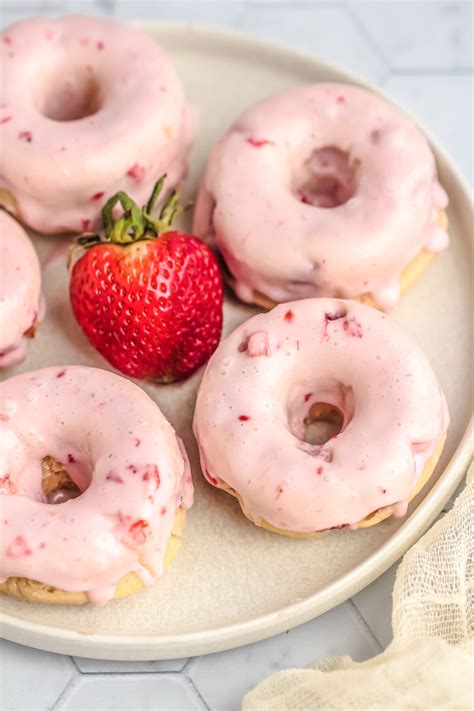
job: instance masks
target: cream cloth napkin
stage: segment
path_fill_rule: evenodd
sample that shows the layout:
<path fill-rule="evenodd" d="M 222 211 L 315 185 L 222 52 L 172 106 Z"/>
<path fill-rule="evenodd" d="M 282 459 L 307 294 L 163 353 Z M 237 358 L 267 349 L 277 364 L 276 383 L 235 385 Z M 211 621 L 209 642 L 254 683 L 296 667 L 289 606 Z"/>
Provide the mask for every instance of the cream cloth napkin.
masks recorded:
<path fill-rule="evenodd" d="M 398 569 L 393 594 L 393 641 L 383 653 L 363 663 L 355 663 L 348 657 L 335 658 L 319 662 L 307 669 L 292 669 L 274 674 L 246 695 L 243 702 L 243 711 L 313 711 L 317 709 L 342 711 L 380 709 L 474 709 L 474 464 L 470 465 L 465 489 L 457 499 L 452 510 L 433 526 L 404 557 Z"/>

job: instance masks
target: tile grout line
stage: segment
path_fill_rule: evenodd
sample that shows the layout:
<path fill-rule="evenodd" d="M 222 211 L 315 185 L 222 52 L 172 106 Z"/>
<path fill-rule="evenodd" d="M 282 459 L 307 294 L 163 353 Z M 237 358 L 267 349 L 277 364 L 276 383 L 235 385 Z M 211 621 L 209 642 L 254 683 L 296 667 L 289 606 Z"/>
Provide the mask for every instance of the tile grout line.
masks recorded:
<path fill-rule="evenodd" d="M 59 701 L 65 694 L 68 688 L 74 684 L 76 680 L 80 678 L 80 671 L 77 667 L 71 655 L 64 655 L 64 657 L 67 661 L 72 673 L 70 678 L 57 696 L 55 701 L 49 706 L 50 711 L 55 711 L 56 708 Z"/>
<path fill-rule="evenodd" d="M 380 648 L 380 653 L 384 652 L 385 648 L 380 641 L 373 630 L 370 626 L 367 621 L 351 598 L 347 601 L 349 604 L 349 608 L 362 626 L 368 634 L 372 641 Z"/>
<path fill-rule="evenodd" d="M 189 657 L 181 670 L 182 673 L 188 674 L 188 672 L 193 666 L 193 661 L 194 663 L 196 659 L 199 659 L 199 655 L 194 657 Z"/>
<path fill-rule="evenodd" d="M 162 678 L 175 679 L 182 679 L 184 684 L 199 703 L 204 711 L 210 711 L 210 708 L 198 689 L 190 677 L 180 671 L 172 672 L 161 672 L 154 670 L 149 672 L 99 672 L 81 673 L 72 677 L 58 696 L 55 702 L 50 706 L 50 711 L 59 711 L 64 707 L 64 703 L 68 701 L 82 680 L 89 677 L 101 678 L 107 680 L 114 677 L 120 679 L 126 676 L 133 676 L 137 682 L 144 677 L 148 678 L 153 675 Z"/>
<path fill-rule="evenodd" d="M 81 679 L 81 674 L 74 674 L 58 696 L 55 701 L 50 707 L 50 711 L 58 711 L 62 707 L 63 701 L 70 697 L 73 691 L 78 685 Z"/>
<path fill-rule="evenodd" d="M 76 662 L 74 656 L 70 655 L 69 658 L 75 670 L 78 674 L 83 674 L 83 673 Z"/>
<path fill-rule="evenodd" d="M 405 68 L 399 68 L 391 67 L 391 74 L 395 76 L 414 76 L 418 75 L 423 76 L 448 76 L 446 77 L 455 76 L 469 76 L 474 77 L 474 67 L 462 66 L 445 68 L 447 67 L 420 67 L 413 66 Z"/>
<path fill-rule="evenodd" d="M 367 29 L 356 13 L 355 14 L 350 2 L 345 4 L 344 10 L 345 10 L 347 16 L 363 41 L 370 47 L 379 60 L 389 72 L 391 69 L 391 65 L 388 59 L 385 55 L 383 51 Z"/>
<path fill-rule="evenodd" d="M 284 6 L 285 9 L 304 8 L 309 7 L 316 10 L 320 8 L 326 9 L 335 7 L 338 8 L 344 8 L 346 5 L 346 0 L 319 0 L 316 6 L 313 0 L 242 0 L 242 5 L 256 5 L 267 10 L 274 10 Z M 201 0 L 201 2 L 211 2 L 214 0 Z"/>
<path fill-rule="evenodd" d="M 125 670 L 121 671 L 88 671 L 86 672 L 79 670 L 80 676 L 87 677 L 91 676 L 108 678 L 112 677 L 133 676 L 148 676 L 156 675 L 162 677 L 174 677 L 182 675 L 182 670 L 172 671 L 151 669 L 149 670 L 145 670 L 129 671 Z"/>
<path fill-rule="evenodd" d="M 111 16 L 115 13 L 116 7 L 116 0 L 95 0 L 95 5 L 103 10 L 105 14 Z"/>
<path fill-rule="evenodd" d="M 192 689 L 200 703 L 201 703 L 205 711 L 210 711 L 210 707 L 207 703 L 193 679 L 189 676 L 184 671 L 179 672 L 180 676 L 184 679 L 188 686 Z"/>

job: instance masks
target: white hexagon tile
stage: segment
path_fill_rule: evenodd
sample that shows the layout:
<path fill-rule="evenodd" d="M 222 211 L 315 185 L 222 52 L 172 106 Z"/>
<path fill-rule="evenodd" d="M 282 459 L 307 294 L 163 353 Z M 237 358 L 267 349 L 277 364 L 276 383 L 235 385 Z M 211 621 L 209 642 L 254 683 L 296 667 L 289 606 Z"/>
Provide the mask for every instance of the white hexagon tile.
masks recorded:
<path fill-rule="evenodd" d="M 472 8 L 471 2 L 344 2 L 294 1 L 200 2 L 120 0 L 42 0 L 2 0 L 2 25 L 32 14 L 58 14 L 66 12 L 91 12 L 123 18 L 161 18 L 222 25 L 312 52 L 340 64 L 384 88 L 420 118 L 447 147 L 467 177 L 472 178 L 472 98 L 473 91 Z M 4 711 L 100 711 L 191 710 L 233 711 L 239 709 L 243 694 L 271 672 L 293 666 L 304 666 L 326 656 L 347 654 L 361 660 L 379 653 L 391 640 L 390 609 L 396 565 L 353 599 L 293 631 L 238 649 L 198 658 L 153 662 L 111 662 L 65 657 L 30 649 L 3 640 L 0 647 L 0 708 Z"/>
<path fill-rule="evenodd" d="M 472 2 L 383 2 L 383 9 L 379 8 L 382 3 L 372 1 L 366 2 L 349 2 L 349 9 L 352 16 L 358 19 L 361 26 L 393 70 L 403 70 L 408 72 L 428 70 L 437 71 L 455 71 L 472 70 L 473 66 L 472 39 Z"/>
<path fill-rule="evenodd" d="M 70 658 L 28 648 L 2 640 L 0 652 L 0 708 L 15 711 L 22 711 L 28 709 L 50 709 L 71 681 L 76 671 Z"/>

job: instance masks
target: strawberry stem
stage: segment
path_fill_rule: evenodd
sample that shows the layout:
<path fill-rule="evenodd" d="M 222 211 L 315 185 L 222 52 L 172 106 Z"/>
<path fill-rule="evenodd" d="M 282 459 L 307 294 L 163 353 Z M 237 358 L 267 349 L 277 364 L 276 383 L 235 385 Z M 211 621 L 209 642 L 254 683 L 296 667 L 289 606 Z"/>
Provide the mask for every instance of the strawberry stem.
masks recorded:
<path fill-rule="evenodd" d="M 151 213 L 158 198 L 162 190 L 166 176 L 165 174 L 156 182 L 151 194 L 146 206 L 146 212 Z"/>
<path fill-rule="evenodd" d="M 154 217 L 151 213 L 162 190 L 166 177 L 166 173 L 156 183 L 146 205 L 141 208 L 136 204 L 132 198 L 122 191 L 118 192 L 107 201 L 102 210 L 102 218 L 106 241 L 118 244 L 129 244 L 144 239 L 152 239 L 169 230 L 175 217 L 183 211 L 179 206 L 179 194 L 177 190 L 173 191 L 165 201 L 158 217 Z M 113 211 L 117 204 L 121 205 L 123 212 L 119 218 L 114 218 Z"/>
<path fill-rule="evenodd" d="M 122 244 L 132 243 L 140 239 L 143 235 L 145 231 L 145 223 L 143 213 L 137 204 L 125 192 L 121 191 L 110 198 L 104 206 L 102 213 L 102 217 L 105 233 L 111 242 Z M 121 206 L 124 212 L 119 219 L 115 220 L 113 216 L 113 210 L 118 202 Z"/>

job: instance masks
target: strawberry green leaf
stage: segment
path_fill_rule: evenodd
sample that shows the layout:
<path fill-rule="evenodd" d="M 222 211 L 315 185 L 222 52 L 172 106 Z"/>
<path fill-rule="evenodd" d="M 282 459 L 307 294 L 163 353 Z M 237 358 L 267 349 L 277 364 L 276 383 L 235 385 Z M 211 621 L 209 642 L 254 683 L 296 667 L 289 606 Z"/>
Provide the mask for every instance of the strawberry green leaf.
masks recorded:
<path fill-rule="evenodd" d="M 143 213 L 139 206 L 125 192 L 121 191 L 110 198 L 104 206 L 102 210 L 102 217 L 105 233 L 107 237 L 111 242 L 119 244 L 126 244 L 134 242 L 140 239 L 145 234 L 145 223 Z M 120 219 L 114 220 L 113 211 L 118 202 L 124 211 Z"/>

